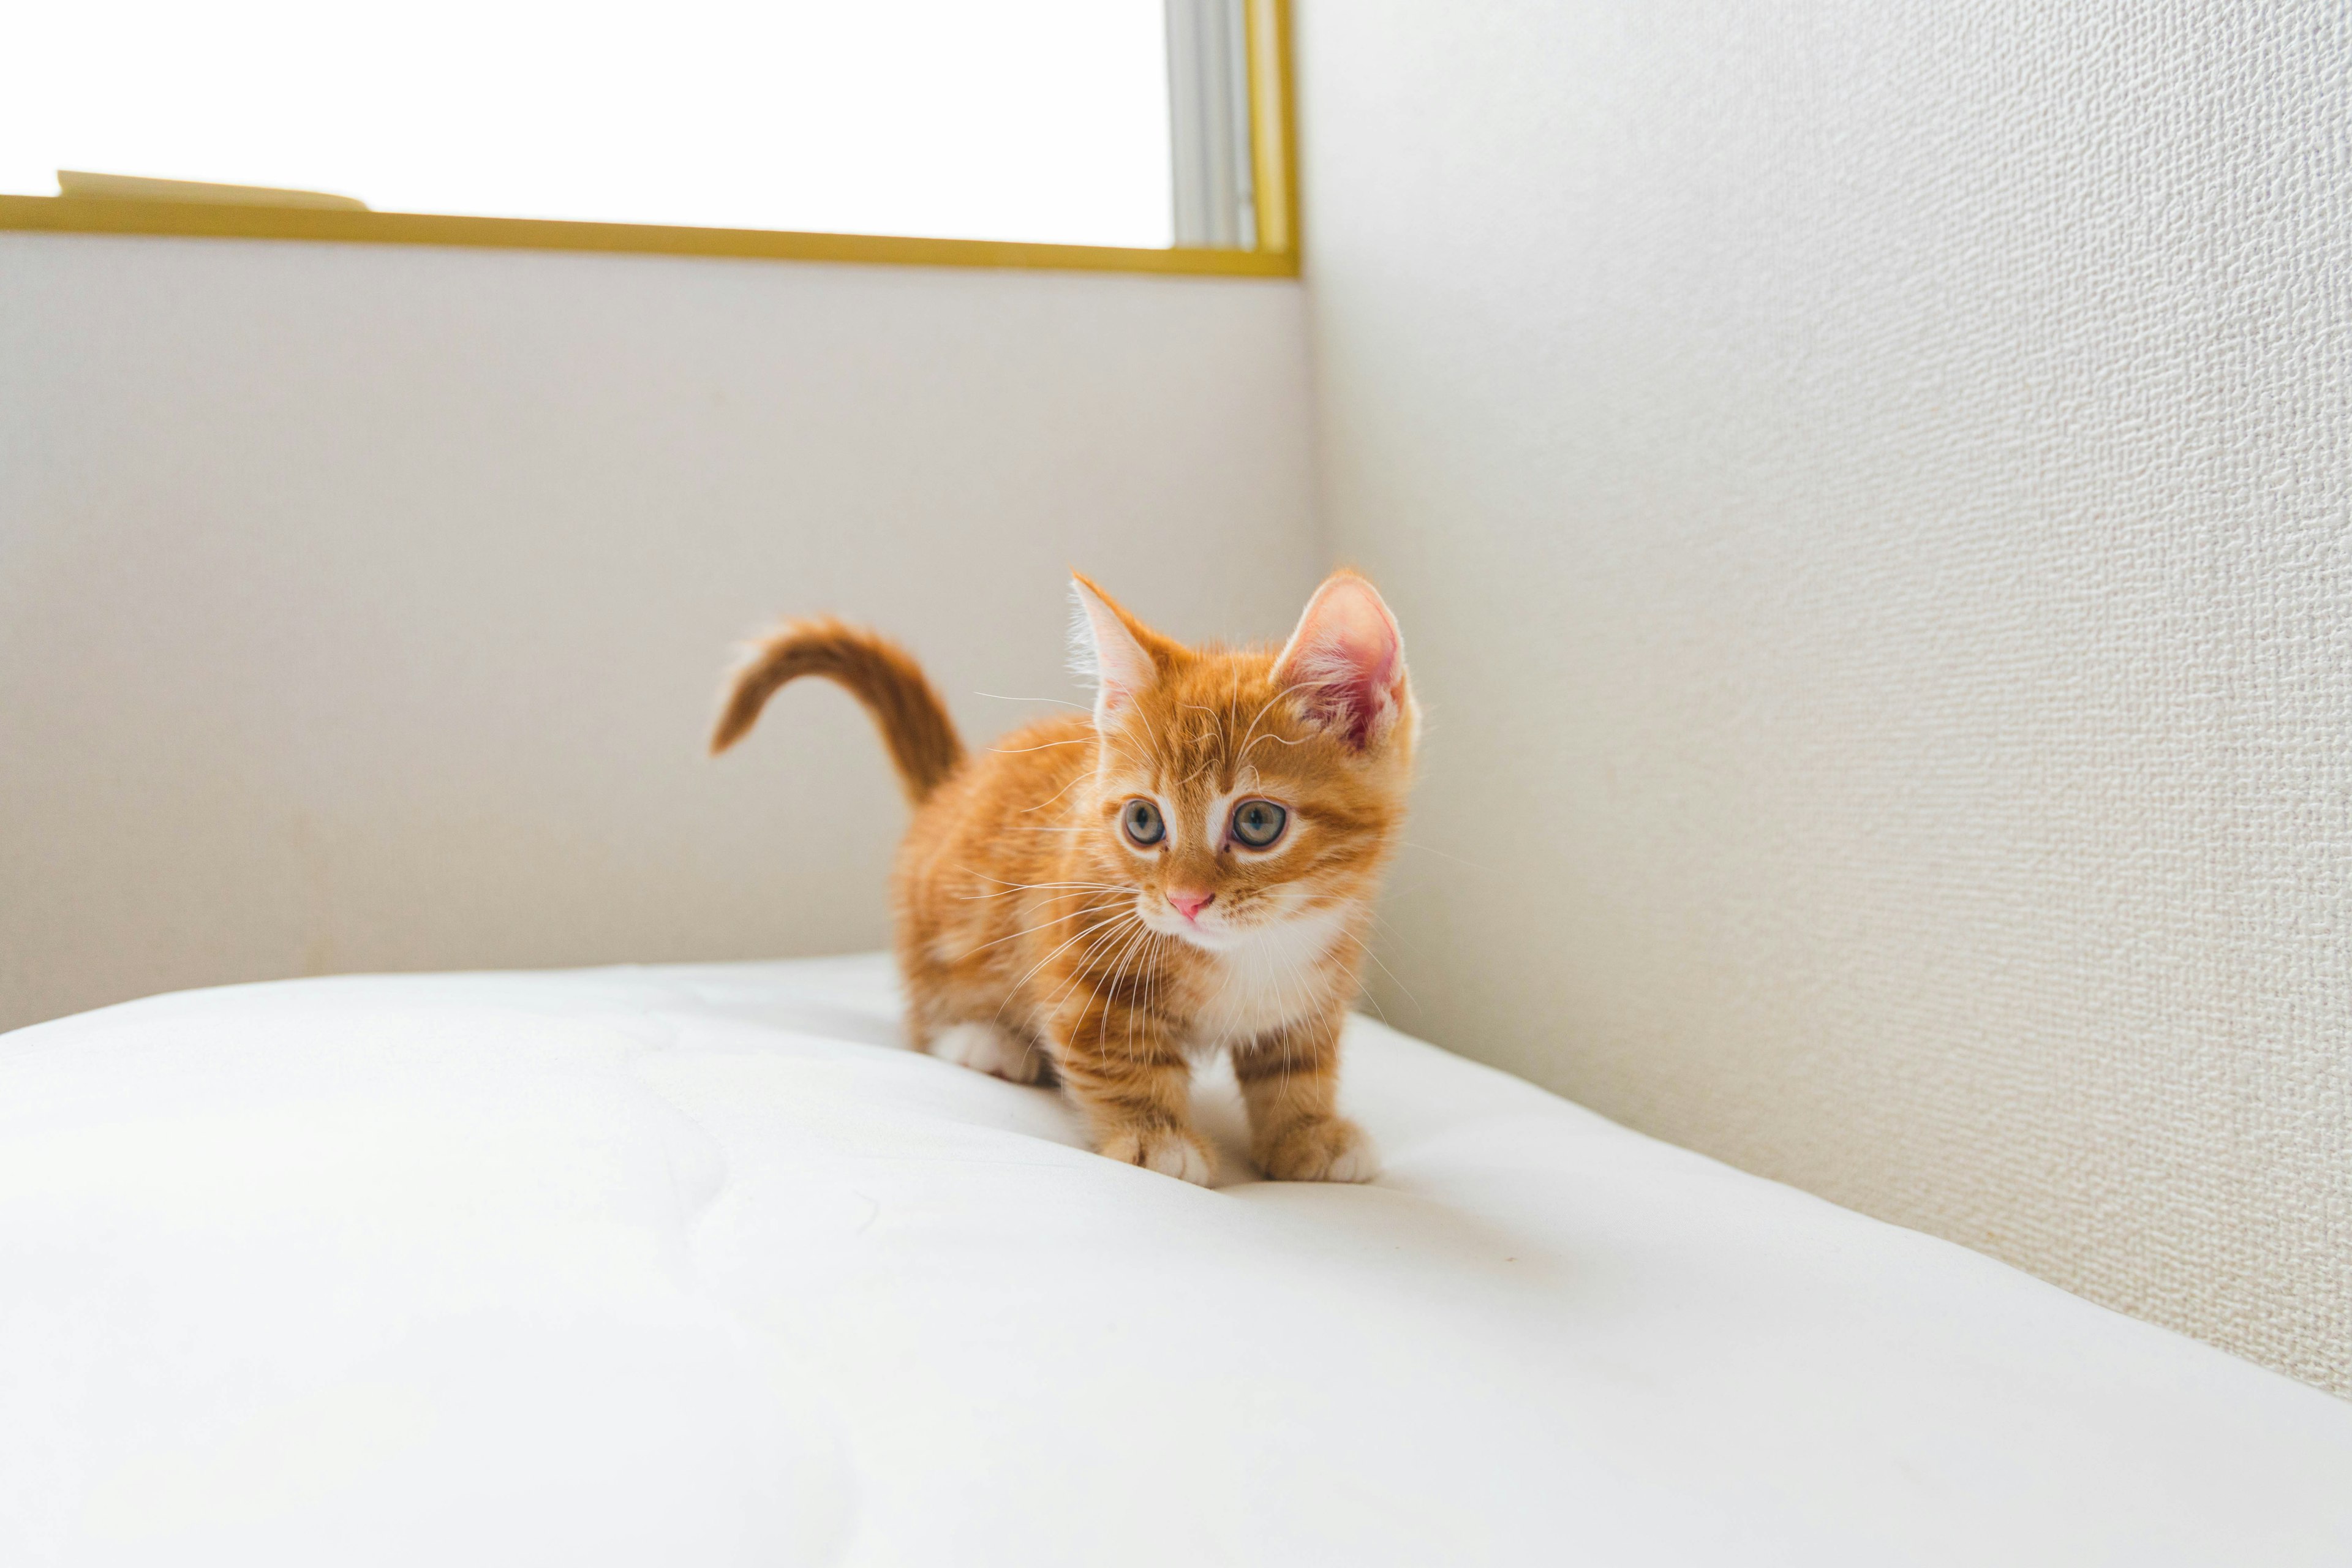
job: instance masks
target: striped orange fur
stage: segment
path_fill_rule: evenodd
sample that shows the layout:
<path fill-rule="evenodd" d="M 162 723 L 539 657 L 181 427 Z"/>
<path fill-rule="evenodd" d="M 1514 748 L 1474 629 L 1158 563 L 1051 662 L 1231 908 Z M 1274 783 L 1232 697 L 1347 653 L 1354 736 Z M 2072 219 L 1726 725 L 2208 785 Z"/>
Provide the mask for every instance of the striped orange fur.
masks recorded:
<path fill-rule="evenodd" d="M 1189 1077 L 1195 1061 L 1228 1050 L 1249 1111 L 1253 1158 L 1276 1179 L 1367 1180 L 1377 1165 L 1366 1136 L 1335 1110 L 1340 1026 L 1358 989 L 1372 903 L 1404 814 L 1418 722 L 1395 621 L 1369 581 L 1344 570 L 1325 581 L 1283 647 L 1185 647 L 1150 629 L 1081 577 L 1074 646 L 1097 683 L 1094 711 L 1033 722 L 967 758 L 942 706 L 911 658 L 878 636 L 832 621 L 795 622 L 762 644 L 735 677 L 712 746 L 722 752 L 750 729 L 768 696 L 799 674 L 824 675 L 849 689 L 873 713 L 917 807 L 892 873 L 896 943 L 918 1047 L 1020 1082 L 1055 1079 L 1083 1112 L 1099 1152 L 1195 1182 L 1210 1178 L 1211 1153 L 1192 1125 Z"/>

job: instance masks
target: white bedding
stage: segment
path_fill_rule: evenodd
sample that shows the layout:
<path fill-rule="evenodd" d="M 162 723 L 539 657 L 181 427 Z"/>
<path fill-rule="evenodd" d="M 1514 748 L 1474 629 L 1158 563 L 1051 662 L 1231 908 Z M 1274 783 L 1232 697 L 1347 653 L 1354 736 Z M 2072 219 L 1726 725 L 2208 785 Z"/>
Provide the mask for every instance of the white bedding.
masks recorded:
<path fill-rule="evenodd" d="M 1370 1188 L 1256 1184 L 1239 1163 L 1231 1101 L 1203 1086 L 1233 1184 L 1209 1192 L 1091 1156 L 1057 1100 L 902 1050 L 887 963 L 859 960 L 551 973 L 319 980 L 164 996 L 0 1038 L 0 1562 L 352 1564 L 1864 1563 L 2352 1563 L 2352 1405 L 2074 1299 L 1989 1260 L 1631 1133 L 1541 1091 L 1368 1023 L 1351 1035 L 1345 1102 L 1382 1143 L 1387 1173 Z"/>

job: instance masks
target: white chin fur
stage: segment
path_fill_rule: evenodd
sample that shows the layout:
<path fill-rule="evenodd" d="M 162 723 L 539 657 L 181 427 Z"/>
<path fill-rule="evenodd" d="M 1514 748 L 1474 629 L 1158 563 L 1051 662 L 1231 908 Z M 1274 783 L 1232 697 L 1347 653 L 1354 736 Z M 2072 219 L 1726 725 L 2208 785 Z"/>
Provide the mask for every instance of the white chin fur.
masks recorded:
<path fill-rule="evenodd" d="M 1346 928 L 1349 911 L 1335 906 L 1227 934 L 1219 947 L 1196 942 L 1215 956 L 1220 977 L 1196 1019 L 1199 1037 L 1209 1048 L 1255 1037 L 1328 1004 L 1328 994 L 1317 981 L 1318 967 Z"/>

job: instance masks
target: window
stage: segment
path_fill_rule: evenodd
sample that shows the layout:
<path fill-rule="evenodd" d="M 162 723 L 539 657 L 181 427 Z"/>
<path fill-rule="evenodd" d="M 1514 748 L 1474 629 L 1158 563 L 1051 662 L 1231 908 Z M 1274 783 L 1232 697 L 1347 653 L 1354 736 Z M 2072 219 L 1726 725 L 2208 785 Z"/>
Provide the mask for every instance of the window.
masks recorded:
<path fill-rule="evenodd" d="M 1275 0 L 666 0 L 660 5 L 535 0 L 401 0 L 322 7 L 280 0 L 76 0 L 72 5 L 15 8 L 3 34 L 21 70 L 0 109 L 0 226 L 372 239 L 1248 271 L 1291 271 L 1284 7 Z"/>

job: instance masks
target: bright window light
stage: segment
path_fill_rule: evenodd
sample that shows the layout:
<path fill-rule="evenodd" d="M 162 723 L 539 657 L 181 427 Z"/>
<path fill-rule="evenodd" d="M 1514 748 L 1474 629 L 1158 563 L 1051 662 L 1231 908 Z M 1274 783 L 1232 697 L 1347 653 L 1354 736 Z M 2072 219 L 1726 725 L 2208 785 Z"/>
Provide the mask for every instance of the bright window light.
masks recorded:
<path fill-rule="evenodd" d="M 0 7 L 0 46 L 16 64 L 0 98 L 0 193 L 56 195 L 58 169 L 340 193 L 387 211 L 1150 247 L 1171 243 L 1168 51 L 1161 0 L 661 0 L 660 4 L 530 0 L 73 0 Z"/>

